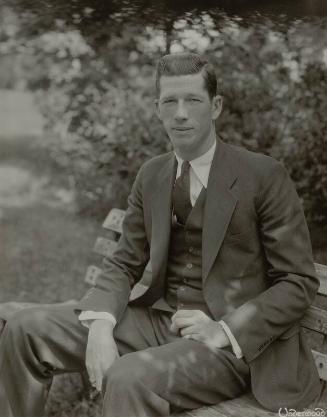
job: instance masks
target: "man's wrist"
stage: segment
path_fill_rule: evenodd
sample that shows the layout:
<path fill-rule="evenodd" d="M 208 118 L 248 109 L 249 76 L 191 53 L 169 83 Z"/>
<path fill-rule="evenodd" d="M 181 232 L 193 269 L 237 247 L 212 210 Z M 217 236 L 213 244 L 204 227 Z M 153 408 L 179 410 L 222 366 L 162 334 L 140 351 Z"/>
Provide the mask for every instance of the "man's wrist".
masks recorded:
<path fill-rule="evenodd" d="M 100 329 L 106 331 L 110 330 L 109 331 L 113 332 L 115 325 L 112 321 L 105 319 L 94 319 L 90 325 L 90 330 L 93 329 Z"/>

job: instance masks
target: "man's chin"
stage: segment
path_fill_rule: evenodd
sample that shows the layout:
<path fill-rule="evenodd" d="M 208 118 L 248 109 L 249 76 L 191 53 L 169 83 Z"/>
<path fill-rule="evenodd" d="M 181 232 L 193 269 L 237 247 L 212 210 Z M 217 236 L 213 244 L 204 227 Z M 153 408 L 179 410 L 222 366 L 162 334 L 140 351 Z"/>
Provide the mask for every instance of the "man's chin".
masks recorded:
<path fill-rule="evenodd" d="M 194 159 L 197 155 L 196 149 L 194 149 L 189 143 L 187 144 L 181 144 L 178 147 L 173 145 L 174 150 L 176 153 L 181 159 L 190 161 Z"/>
<path fill-rule="evenodd" d="M 195 133 L 193 129 L 192 131 L 185 131 L 185 133 L 178 133 L 176 134 L 175 132 L 170 134 L 169 136 L 173 146 L 180 147 L 180 146 L 184 147 L 185 146 L 189 147 L 193 140 Z"/>

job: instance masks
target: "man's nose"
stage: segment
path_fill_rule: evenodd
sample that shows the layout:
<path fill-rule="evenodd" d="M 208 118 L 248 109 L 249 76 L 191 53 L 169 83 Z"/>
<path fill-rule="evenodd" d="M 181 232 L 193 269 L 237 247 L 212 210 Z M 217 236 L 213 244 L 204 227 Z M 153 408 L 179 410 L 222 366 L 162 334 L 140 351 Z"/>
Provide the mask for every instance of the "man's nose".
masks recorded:
<path fill-rule="evenodd" d="M 187 109 L 184 102 L 181 99 L 178 103 L 175 115 L 176 120 L 185 120 L 188 118 L 188 114 Z"/>

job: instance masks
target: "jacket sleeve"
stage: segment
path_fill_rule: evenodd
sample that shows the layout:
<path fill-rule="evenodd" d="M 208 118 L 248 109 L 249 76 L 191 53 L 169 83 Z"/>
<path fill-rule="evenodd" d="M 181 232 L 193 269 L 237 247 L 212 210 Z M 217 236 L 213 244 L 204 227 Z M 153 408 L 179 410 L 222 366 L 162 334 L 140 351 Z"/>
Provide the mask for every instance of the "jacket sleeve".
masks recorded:
<path fill-rule="evenodd" d="M 312 252 L 309 234 L 302 207 L 294 186 L 285 168 L 279 163 L 275 162 L 263 178 L 256 204 L 263 252 L 266 258 L 268 289 L 255 298 L 250 300 L 221 318 L 229 327 L 240 346 L 246 361 L 249 362 L 265 350 L 267 346 L 284 333 L 292 332 L 314 299 L 319 286 L 319 281 L 316 275 L 312 257 Z"/>
<path fill-rule="evenodd" d="M 141 168 L 135 180 L 130 194 L 128 198 L 128 207 L 124 219 L 122 227 L 122 234 L 118 242 L 117 248 L 112 256 L 104 259 L 103 268 L 103 272 L 98 278 L 95 286 L 90 289 L 79 302 L 75 309 L 76 313 L 82 311 L 107 312 L 111 314 L 119 321 L 128 303 L 130 292 L 133 286 L 142 276 L 145 267 L 149 259 L 149 246 L 146 235 L 143 212 L 142 191 L 142 183 L 143 169 Z"/>

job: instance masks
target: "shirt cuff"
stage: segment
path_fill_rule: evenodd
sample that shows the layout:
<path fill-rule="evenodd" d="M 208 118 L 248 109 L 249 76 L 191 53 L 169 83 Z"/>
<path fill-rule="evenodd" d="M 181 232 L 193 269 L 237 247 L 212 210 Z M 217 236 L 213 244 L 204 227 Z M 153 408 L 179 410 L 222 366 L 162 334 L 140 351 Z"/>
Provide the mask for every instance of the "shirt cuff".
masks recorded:
<path fill-rule="evenodd" d="M 242 350 L 241 349 L 237 341 L 233 335 L 228 325 L 222 320 L 221 319 L 218 323 L 220 324 L 227 335 L 228 338 L 230 342 L 234 353 L 237 359 L 241 359 L 243 356 Z"/>
<path fill-rule="evenodd" d="M 79 315 L 78 318 L 81 322 L 81 324 L 88 328 L 89 328 L 91 324 L 93 321 L 98 319 L 107 320 L 113 323 L 114 327 L 115 326 L 117 322 L 115 318 L 112 314 L 105 312 L 86 311 L 82 311 Z"/>

